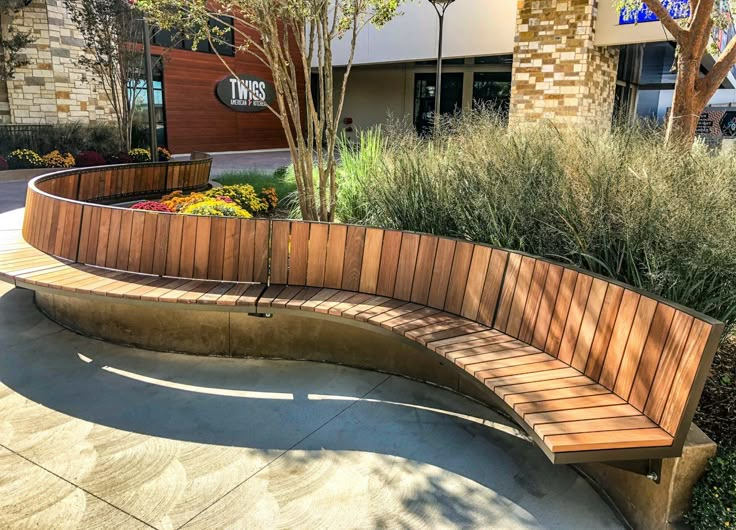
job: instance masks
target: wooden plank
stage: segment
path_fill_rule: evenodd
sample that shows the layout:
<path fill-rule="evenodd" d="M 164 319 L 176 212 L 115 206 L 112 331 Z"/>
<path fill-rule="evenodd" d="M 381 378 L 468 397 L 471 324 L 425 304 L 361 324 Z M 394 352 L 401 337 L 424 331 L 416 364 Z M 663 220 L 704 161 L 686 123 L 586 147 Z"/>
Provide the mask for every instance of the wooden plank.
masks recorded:
<path fill-rule="evenodd" d="M 346 225 L 338 225 L 334 224 L 329 227 L 324 285 L 329 288 L 339 289 L 342 287 L 343 269 L 345 254 L 347 231 Z"/>
<path fill-rule="evenodd" d="M 553 360 L 548 360 L 511 367 L 482 370 L 474 373 L 474 376 L 481 381 L 497 379 L 509 376 L 514 376 L 532 373 L 557 370 L 567 366 L 563 363 L 555 359 Z"/>
<path fill-rule="evenodd" d="M 560 378 L 503 386 L 496 389 L 496 394 L 507 402 L 514 395 L 519 394 L 534 393 L 555 390 L 572 389 L 583 386 L 589 386 L 593 385 L 593 381 L 588 377 L 581 375 L 558 379 Z"/>
<path fill-rule="evenodd" d="M 369 319 L 369 323 L 380 326 L 382 323 L 413 312 L 423 308 L 424 306 L 412 303 L 408 303 L 401 301 L 402 303 L 395 308 L 381 314 L 373 316 Z"/>
<path fill-rule="evenodd" d="M 216 302 L 217 305 L 228 306 L 234 306 L 240 297 L 246 293 L 252 286 L 251 284 L 243 283 L 236 283 L 230 287 L 230 289 L 221 295 Z M 259 294 L 265 291 L 265 286 L 260 286 L 261 288 Z"/>
<path fill-rule="evenodd" d="M 582 409 L 595 407 L 621 405 L 626 403 L 623 399 L 604 388 L 607 392 L 594 395 L 564 398 L 562 399 L 551 399 L 518 404 L 514 407 L 515 411 L 523 417 L 529 414 L 552 411 Z"/>
<path fill-rule="evenodd" d="M 585 368 L 584 373 L 595 380 L 599 379 L 610 341 L 616 321 L 617 316 L 624 291 L 622 287 L 609 283 L 606 293 L 596 329 L 593 341 Z"/>
<path fill-rule="evenodd" d="M 365 243 L 361 268 L 359 291 L 372 294 L 376 294 L 381 256 L 384 231 L 380 229 L 368 228 L 366 231 Z"/>
<path fill-rule="evenodd" d="M 454 326 L 444 330 L 440 330 L 424 335 L 417 337 L 416 341 L 425 346 L 430 342 L 474 333 L 487 328 L 477 323 L 466 321 L 465 323 L 459 326 Z"/>
<path fill-rule="evenodd" d="M 156 216 L 157 222 L 156 227 L 154 249 L 154 254 L 151 273 L 159 275 L 164 275 L 166 270 L 166 266 L 168 246 L 168 239 L 170 228 L 170 223 L 175 215 L 164 214 Z"/>
<path fill-rule="evenodd" d="M 643 412 L 657 423 L 660 421 L 684 348 L 689 336 L 694 319 L 693 317 L 681 311 L 677 311 L 675 315 L 662 353 L 656 370 L 654 379 L 648 392 L 648 397 Z"/>
<path fill-rule="evenodd" d="M 214 280 L 223 280 L 223 274 L 224 258 L 225 248 L 226 224 L 227 218 L 211 218 L 211 224 L 209 246 L 209 258 L 206 273 L 206 278 Z"/>
<path fill-rule="evenodd" d="M 403 233 L 399 258 L 396 275 L 395 287 L 393 297 L 404 300 L 409 300 L 411 295 L 420 239 L 419 234 Z"/>
<path fill-rule="evenodd" d="M 433 334 L 437 332 L 443 331 L 460 327 L 468 322 L 456 316 L 446 313 L 442 313 L 425 318 L 420 321 L 415 321 L 408 325 L 400 326 L 394 328 L 394 332 L 402 333 L 408 338 L 415 339 Z"/>
<path fill-rule="evenodd" d="M 198 303 L 203 304 L 216 304 L 219 299 L 233 288 L 235 284 L 228 282 L 218 282 L 214 283 L 212 289 L 210 290 L 200 298 L 198 299 Z"/>
<path fill-rule="evenodd" d="M 314 296 L 319 293 L 321 289 L 316 287 L 308 287 L 301 290 L 286 303 L 286 309 L 298 309 L 302 307 L 302 305 L 308 301 Z"/>
<path fill-rule="evenodd" d="M 564 330 L 578 277 L 578 273 L 571 269 L 565 269 L 563 273 L 556 301 L 544 350 L 545 351 L 556 357 L 558 354 Z"/>
<path fill-rule="evenodd" d="M 699 368 L 706 345 L 708 341 L 712 326 L 696 318 L 691 328 L 690 334 L 686 343 L 674 378 L 669 396 L 659 424 L 668 432 L 673 435 L 676 433 L 692 390 L 692 386 Z"/>
<path fill-rule="evenodd" d="M 206 279 L 209 265 L 210 248 L 210 244 L 212 225 L 212 218 L 204 216 L 197 216 L 196 240 L 194 254 L 194 266 L 193 277 L 201 279 Z"/>
<path fill-rule="evenodd" d="M 389 320 L 382 322 L 381 327 L 392 330 L 397 327 L 411 324 L 413 322 L 435 315 L 442 313 L 439 309 L 432 308 L 421 306 L 423 308 Z"/>
<path fill-rule="evenodd" d="M 450 277 L 454 255 L 456 247 L 456 242 L 452 240 L 444 238 L 439 238 L 431 278 L 428 300 L 426 305 L 440 309 L 444 309 Z"/>
<path fill-rule="evenodd" d="M 328 237 L 328 225 L 313 223 L 311 226 L 308 247 L 307 278 L 306 285 L 317 287 L 323 287 L 326 264 L 326 260 Z"/>
<path fill-rule="evenodd" d="M 500 331 L 505 332 L 507 326 L 516 286 L 522 259 L 522 255 L 515 253 L 511 253 L 508 258 L 508 262 L 503 282 L 503 289 L 501 293 L 501 297 L 499 303 L 494 327 Z"/>
<path fill-rule="evenodd" d="M 609 406 L 542 412 L 525 416 L 524 421 L 531 427 L 536 429 L 537 426 L 542 424 L 610 418 L 617 418 L 631 416 L 640 416 L 639 411 L 627 404 Z"/>
<path fill-rule="evenodd" d="M 144 216 L 144 221 L 142 243 L 141 249 L 140 272 L 145 273 L 153 273 L 153 263 L 155 251 L 156 239 L 156 233 L 157 219 L 160 214 L 156 213 L 146 213 Z"/>
<path fill-rule="evenodd" d="M 113 209 L 111 213 L 108 244 L 104 261 L 101 265 L 110 268 L 116 268 L 119 249 L 120 233 L 120 228 L 123 210 L 119 209 Z"/>
<path fill-rule="evenodd" d="M 490 379 L 486 379 L 483 383 L 494 391 L 500 387 L 511 385 L 556 379 L 562 379 L 580 375 L 579 372 L 569 367 L 559 369 L 528 373 Z"/>
<path fill-rule="evenodd" d="M 321 305 L 323 303 L 339 292 L 339 291 L 335 289 L 323 288 L 317 292 L 317 293 L 301 306 L 301 310 L 315 311 L 317 306 Z"/>
<path fill-rule="evenodd" d="M 223 257 L 223 271 L 222 276 L 223 280 L 230 281 L 238 280 L 239 257 L 240 251 L 239 245 L 241 229 L 241 220 L 234 218 L 227 218 L 225 226 L 225 237 Z"/>
<path fill-rule="evenodd" d="M 577 344 L 589 297 L 593 282 L 593 278 L 588 275 L 580 273 L 577 280 L 570 307 L 564 329 L 557 358 L 571 366 Z"/>
<path fill-rule="evenodd" d="M 360 304 L 356 304 L 342 312 L 341 316 L 354 319 L 356 315 L 389 301 L 390 299 L 387 297 L 376 296 L 374 295 L 369 298 Z"/>
<path fill-rule="evenodd" d="M 541 349 L 545 347 L 554 311 L 564 271 L 564 268 L 558 265 L 550 264 L 548 270 L 539 310 L 538 311 L 533 333 L 531 344 Z"/>
<path fill-rule="evenodd" d="M 253 257 L 253 276 L 252 281 L 262 283 L 268 283 L 269 277 L 269 252 L 270 230 L 270 220 L 258 220 L 248 222 L 255 224 L 254 246 Z"/>
<path fill-rule="evenodd" d="M 404 301 L 396 299 L 388 299 L 387 301 L 376 305 L 369 309 L 355 315 L 355 320 L 365 322 L 371 318 L 379 315 L 405 304 Z"/>
<path fill-rule="evenodd" d="M 342 289 L 352 291 L 358 291 L 360 284 L 360 278 L 362 266 L 363 248 L 364 250 L 366 230 L 364 227 L 350 226 L 347 229 L 347 236 L 345 253 L 343 270 Z"/>
<path fill-rule="evenodd" d="M 460 315 L 471 320 L 476 320 L 479 311 L 480 303 L 486 276 L 492 252 L 491 248 L 476 243 L 473 247 L 473 252 L 463 299 Z"/>
<path fill-rule="evenodd" d="M 525 255 L 522 259 L 516 284 L 513 295 L 509 317 L 506 328 L 506 333 L 517 338 L 520 332 L 524 313 L 526 306 L 536 262 L 536 260 Z"/>
<path fill-rule="evenodd" d="M 98 240 L 96 254 L 91 263 L 100 266 L 104 266 L 106 259 L 109 241 L 110 227 L 112 209 L 108 208 L 100 208 L 100 215 L 98 233 Z"/>
<path fill-rule="evenodd" d="M 353 294 L 353 296 L 338 304 L 332 307 L 328 310 L 328 314 L 336 316 L 341 316 L 343 312 L 348 310 L 371 299 L 374 296 L 369 294 L 363 293 L 356 293 L 358 294 Z"/>
<path fill-rule="evenodd" d="M 640 362 L 642 354 L 651 327 L 658 303 L 649 297 L 641 296 L 635 319 L 626 345 L 618 374 L 613 389 L 616 393 L 622 396 L 628 397 L 630 393 Z"/>
<path fill-rule="evenodd" d="M 543 438 L 548 435 L 596 432 L 650 428 L 656 428 L 657 426 L 650 419 L 642 415 L 617 418 L 610 418 L 543 424 L 536 427 L 535 432 Z"/>
<path fill-rule="evenodd" d="M 477 371 L 499 367 L 514 366 L 549 360 L 548 354 L 541 353 L 535 347 L 519 344 L 511 347 L 503 345 L 504 347 L 497 345 L 494 350 L 486 353 L 479 353 L 475 355 L 469 355 L 454 359 L 455 364 L 463 368 L 468 372 L 473 374 Z"/>
<path fill-rule="evenodd" d="M 256 226 L 255 222 L 247 220 L 239 220 L 240 232 L 238 247 L 238 270 L 237 279 L 241 282 L 250 282 L 254 281 L 255 255 L 255 240 Z"/>
<path fill-rule="evenodd" d="M 288 278 L 288 285 L 296 285 L 305 286 L 307 277 L 308 251 L 310 224 L 302 222 L 291 222 L 289 271 Z"/>
<path fill-rule="evenodd" d="M 439 238 L 427 235 L 421 235 L 420 239 L 410 301 L 424 305 L 427 304 L 435 259 Z"/>
<path fill-rule="evenodd" d="M 498 337 L 503 335 L 496 330 L 490 329 L 486 329 L 486 330 L 460 337 L 454 337 L 428 343 L 427 347 L 435 351 L 441 348 L 462 348 L 462 345 L 468 341 Z"/>
<path fill-rule="evenodd" d="M 259 300 L 259 305 L 266 307 L 270 307 L 273 302 L 280 294 L 280 293 L 286 289 L 286 285 L 271 285 L 266 288 L 263 292 Z M 291 288 L 294 289 L 292 296 L 301 288 L 296 286 Z"/>
<path fill-rule="evenodd" d="M 660 303 L 657 306 L 635 375 L 632 380 L 630 393 L 624 396 L 628 402 L 640 410 L 644 408 L 660 359 L 662 355 L 676 310 L 668 305 Z M 621 372 L 617 381 L 617 387 L 622 377 Z"/>
<path fill-rule="evenodd" d="M 564 452 L 590 450 L 619 449 L 626 448 L 655 447 L 666 447 L 672 445 L 673 438 L 659 428 L 641 429 L 561 435 L 547 436 L 544 441 L 553 452 Z"/>
<path fill-rule="evenodd" d="M 140 270 L 142 249 L 143 247 L 143 236 L 145 219 L 146 213 L 143 211 L 135 211 L 132 221 L 130 246 L 130 250 L 128 258 L 128 265 L 126 270 L 133 272 L 137 272 Z"/>
<path fill-rule="evenodd" d="M 501 289 L 502 282 L 505 272 L 508 255 L 505 251 L 494 249 L 492 253 L 491 260 L 488 268 L 478 313 L 477 321 L 485 325 L 491 326 L 495 318 L 497 304 Z"/>
<path fill-rule="evenodd" d="M 355 293 L 351 291 L 340 291 L 315 308 L 316 313 L 328 314 L 331 309 L 344 302 L 355 295 Z"/>
<path fill-rule="evenodd" d="M 518 338 L 528 343 L 532 342 L 537 317 L 542 300 L 546 278 L 549 268 L 549 263 L 541 260 L 536 260 L 525 308 L 523 313 L 521 326 L 518 334 Z"/>
<path fill-rule="evenodd" d="M 166 256 L 165 274 L 174 277 L 179 275 L 179 267 L 181 259 L 182 243 L 184 219 L 184 215 L 173 215 L 170 220 Z"/>
<path fill-rule="evenodd" d="M 248 288 L 237 300 L 236 305 L 240 307 L 251 307 L 255 308 L 260 296 L 264 292 L 265 288 L 265 284 L 251 284 Z M 223 298 L 222 297 L 218 301 L 218 305 Z"/>
<path fill-rule="evenodd" d="M 509 336 L 495 338 L 493 341 L 472 341 L 476 344 L 471 347 L 444 352 L 439 350 L 438 353 L 443 354 L 449 361 L 458 362 L 466 358 L 478 358 L 477 355 L 495 354 L 496 352 L 513 351 L 523 349 L 529 353 L 538 353 L 539 350 L 520 341 Z"/>
<path fill-rule="evenodd" d="M 392 231 L 388 230 L 384 232 L 380 263 L 376 290 L 376 294 L 392 297 L 395 290 L 396 280 L 402 240 L 402 233 L 397 231 Z"/>
<path fill-rule="evenodd" d="M 625 290 L 621 302 L 601 373 L 599 382 L 608 388 L 613 389 L 622 361 L 630 333 L 634 324 L 637 313 L 638 306 L 641 296 L 633 291 Z"/>
<path fill-rule="evenodd" d="M 452 266 L 444 309 L 449 312 L 456 314 L 460 314 L 462 310 L 465 295 L 468 284 L 468 279 L 474 251 L 475 244 L 464 242 L 459 242 L 457 244 Z"/>
<path fill-rule="evenodd" d="M 271 282 L 277 284 L 286 284 L 288 280 L 289 232 L 290 225 L 288 221 L 273 221 L 272 226 L 271 266 Z"/>
<path fill-rule="evenodd" d="M 280 291 L 281 292 L 268 304 L 272 307 L 277 308 L 286 308 L 287 304 L 305 288 L 302 286 L 289 286 Z"/>
<path fill-rule="evenodd" d="M 585 370 L 595 335 L 599 319 L 603 306 L 609 283 L 605 281 L 597 278 L 593 280 L 580 329 L 572 356 L 572 366 L 582 372 Z M 565 339 L 563 336 L 563 344 Z"/>
<path fill-rule="evenodd" d="M 182 233 L 179 269 L 179 276 L 186 278 L 192 278 L 194 273 L 194 260 L 196 245 L 197 221 L 197 216 L 189 215 L 184 215 L 184 220 L 182 229 Z"/>

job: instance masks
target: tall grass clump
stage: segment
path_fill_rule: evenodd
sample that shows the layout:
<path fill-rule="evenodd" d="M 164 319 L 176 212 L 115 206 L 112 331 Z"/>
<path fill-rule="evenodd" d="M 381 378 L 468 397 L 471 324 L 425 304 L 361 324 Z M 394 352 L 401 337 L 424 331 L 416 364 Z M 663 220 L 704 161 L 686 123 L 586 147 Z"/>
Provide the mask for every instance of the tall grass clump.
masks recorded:
<path fill-rule="evenodd" d="M 356 146 L 341 145 L 339 219 L 344 221 L 426 232 L 484 242 L 500 247 L 528 252 L 578 266 L 642 288 L 724 320 L 732 327 L 736 319 L 736 159 L 729 155 L 717 154 L 698 144 L 689 153 L 663 145 L 661 131 L 645 123 L 616 128 L 609 132 L 576 129 L 560 130 L 548 125 L 508 130 L 500 119 L 485 109 L 446 121 L 438 138 L 420 139 L 413 131 L 398 128 L 362 134 Z"/>

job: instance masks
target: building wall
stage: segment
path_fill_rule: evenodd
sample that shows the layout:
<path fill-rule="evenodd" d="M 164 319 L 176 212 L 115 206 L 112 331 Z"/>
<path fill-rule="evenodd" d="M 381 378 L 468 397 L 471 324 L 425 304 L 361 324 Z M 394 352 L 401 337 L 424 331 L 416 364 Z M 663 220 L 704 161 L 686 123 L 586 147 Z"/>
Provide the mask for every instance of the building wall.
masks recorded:
<path fill-rule="evenodd" d="M 45 124 L 71 121 L 88 122 L 112 119 L 112 109 L 99 84 L 87 70 L 78 64 L 84 49 L 84 43 L 75 26 L 71 21 L 61 0 L 34 0 L 21 12 L 13 17 L 12 26 L 20 31 L 32 31 L 37 40 L 24 51 L 30 64 L 18 69 L 15 78 L 6 82 L 7 102 L 10 111 L 5 116 L 5 121 L 16 124 Z M 0 88 L 0 116 L 2 112 L 2 88 Z"/>
<path fill-rule="evenodd" d="M 287 147 L 286 139 L 279 119 L 269 110 L 251 113 L 237 112 L 224 105 L 216 96 L 216 87 L 219 81 L 231 75 L 228 67 L 238 74 L 254 75 L 269 82 L 273 81 L 270 70 L 259 60 L 246 52 L 237 52 L 234 57 L 225 57 L 227 68 L 215 54 L 179 49 L 165 49 L 154 46 L 152 52 L 163 56 L 163 87 L 168 147 L 174 153 L 189 153 L 193 151 L 234 151 L 282 148 Z M 239 37 L 236 32 L 236 46 Z M 300 91 L 305 88 L 301 82 Z"/>
<path fill-rule="evenodd" d="M 564 3 L 553 0 L 521 0 L 518 8 L 516 45 L 514 51 L 510 120 L 510 126 L 547 119 L 557 124 L 609 126 L 612 118 L 619 51 L 612 47 L 599 47 L 594 45 L 597 0 L 568 0 Z"/>

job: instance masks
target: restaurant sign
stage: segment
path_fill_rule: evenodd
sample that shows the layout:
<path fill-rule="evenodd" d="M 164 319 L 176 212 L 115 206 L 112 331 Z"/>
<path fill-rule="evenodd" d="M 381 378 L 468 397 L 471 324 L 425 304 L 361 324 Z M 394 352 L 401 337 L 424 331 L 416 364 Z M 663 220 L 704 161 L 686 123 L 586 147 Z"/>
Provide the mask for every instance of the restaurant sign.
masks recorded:
<path fill-rule="evenodd" d="M 272 106 L 275 100 L 275 90 L 273 84 L 255 76 L 244 74 L 239 74 L 236 76 L 231 76 L 222 80 L 217 84 L 216 93 L 219 100 L 225 105 L 234 111 L 243 112 L 259 112 L 267 109 L 268 106 Z"/>

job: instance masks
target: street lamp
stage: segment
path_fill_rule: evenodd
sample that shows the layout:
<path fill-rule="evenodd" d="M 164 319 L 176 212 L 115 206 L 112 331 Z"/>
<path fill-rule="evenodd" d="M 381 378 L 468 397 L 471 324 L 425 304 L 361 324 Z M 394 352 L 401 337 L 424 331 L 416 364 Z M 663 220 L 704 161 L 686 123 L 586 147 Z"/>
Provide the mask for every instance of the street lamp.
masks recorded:
<path fill-rule="evenodd" d="M 429 0 L 438 15 L 439 21 L 439 34 L 438 43 L 437 66 L 435 88 L 435 133 L 439 130 L 440 118 L 441 90 L 442 60 L 443 34 L 444 17 L 447 9 L 455 0 Z"/>

